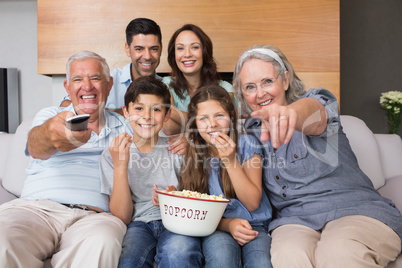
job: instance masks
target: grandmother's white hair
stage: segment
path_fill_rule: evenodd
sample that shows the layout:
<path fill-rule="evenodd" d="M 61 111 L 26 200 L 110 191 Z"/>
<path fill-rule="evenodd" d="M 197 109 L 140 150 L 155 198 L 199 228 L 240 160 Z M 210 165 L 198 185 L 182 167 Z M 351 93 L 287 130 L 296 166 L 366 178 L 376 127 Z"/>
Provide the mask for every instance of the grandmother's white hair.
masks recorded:
<path fill-rule="evenodd" d="M 241 84 L 239 74 L 242 69 L 245 62 L 251 59 L 259 59 L 266 62 L 270 62 L 274 67 L 278 74 L 284 79 L 286 78 L 285 72 L 287 71 L 289 74 L 289 85 L 288 89 L 285 93 L 288 103 L 291 103 L 299 99 L 305 92 L 305 87 L 303 82 L 299 78 L 296 73 L 294 68 L 283 53 L 279 49 L 274 46 L 270 45 L 256 45 L 246 49 L 241 55 L 236 65 L 233 77 L 233 87 L 235 91 L 236 96 L 241 105 L 242 111 L 245 113 L 249 113 L 253 112 L 245 100 L 243 93 L 242 95 Z"/>

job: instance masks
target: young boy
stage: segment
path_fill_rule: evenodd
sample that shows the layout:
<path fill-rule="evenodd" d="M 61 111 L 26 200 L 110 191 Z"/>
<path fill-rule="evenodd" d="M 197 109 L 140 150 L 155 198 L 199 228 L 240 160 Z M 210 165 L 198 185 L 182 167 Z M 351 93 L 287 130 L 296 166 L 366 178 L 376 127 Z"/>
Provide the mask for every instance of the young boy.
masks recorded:
<path fill-rule="evenodd" d="M 111 144 L 110 148 L 105 150 L 100 161 L 101 181 L 101 192 L 109 196 L 109 204 L 111 213 L 128 225 L 127 232 L 124 238 L 122 252 L 119 262 L 119 267 L 153 267 L 154 258 L 156 254 L 156 247 L 161 243 L 164 247 L 175 240 L 170 238 L 175 235 L 166 230 L 161 221 L 160 209 L 152 204 L 153 186 L 163 189 L 170 185 L 178 185 L 182 156 L 168 152 L 166 143 L 168 138 L 157 135 L 169 117 L 170 95 L 169 91 L 164 83 L 152 77 L 141 77 L 131 83 L 125 95 L 125 104 L 123 108 L 124 115 L 130 122 L 132 136 L 124 133 L 114 139 Z M 167 263 L 172 261 L 169 256 L 170 252 L 161 256 L 157 255 L 156 260 L 159 268 L 159 262 Z M 168 262 L 164 257 L 169 257 Z"/>

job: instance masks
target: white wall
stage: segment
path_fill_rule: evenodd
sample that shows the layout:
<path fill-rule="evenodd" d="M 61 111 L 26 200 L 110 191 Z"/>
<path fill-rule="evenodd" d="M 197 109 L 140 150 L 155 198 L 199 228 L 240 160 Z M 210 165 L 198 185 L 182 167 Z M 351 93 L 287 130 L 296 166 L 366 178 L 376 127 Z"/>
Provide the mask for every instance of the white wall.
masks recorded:
<path fill-rule="evenodd" d="M 37 74 L 37 0 L 0 0 L 0 67 L 5 68 L 10 67 L 18 69 L 19 73 L 20 121 L 31 118 L 42 108 L 54 105 L 58 105 L 61 98 L 66 94 L 63 85 L 64 77 L 60 76 L 53 79 L 47 76 Z"/>

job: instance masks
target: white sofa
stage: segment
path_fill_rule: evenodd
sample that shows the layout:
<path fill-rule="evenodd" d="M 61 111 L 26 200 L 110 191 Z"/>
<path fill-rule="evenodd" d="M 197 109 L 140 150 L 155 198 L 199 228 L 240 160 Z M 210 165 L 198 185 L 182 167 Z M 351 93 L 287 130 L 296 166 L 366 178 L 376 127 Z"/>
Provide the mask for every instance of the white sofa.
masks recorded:
<path fill-rule="evenodd" d="M 341 121 L 345 132 L 350 141 L 352 148 L 356 155 L 361 168 L 371 179 L 375 187 L 383 196 L 393 200 L 400 211 L 402 211 L 402 140 L 398 135 L 384 134 L 373 134 L 363 121 L 353 116 L 341 116 Z M 27 120 L 20 125 L 15 134 L 0 133 L 0 204 L 16 198 L 21 194 L 21 190 L 26 176 L 25 172 L 29 159 L 24 153 L 27 138 L 27 134 L 30 128 L 31 120 Z M 388 265 L 387 268 L 402 268 L 402 255 L 399 255 L 396 261 Z M 50 267 L 48 260 L 44 267 Z"/>

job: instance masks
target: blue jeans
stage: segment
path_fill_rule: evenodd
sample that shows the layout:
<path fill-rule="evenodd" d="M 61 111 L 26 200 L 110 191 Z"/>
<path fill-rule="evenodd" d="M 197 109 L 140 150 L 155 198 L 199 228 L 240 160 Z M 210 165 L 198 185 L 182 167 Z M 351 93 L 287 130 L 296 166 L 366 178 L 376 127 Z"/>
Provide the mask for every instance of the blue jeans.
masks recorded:
<path fill-rule="evenodd" d="M 215 231 L 212 235 L 202 238 L 202 245 L 203 251 L 205 258 L 205 268 L 220 267 L 242 267 L 242 262 L 244 267 L 263 267 L 272 268 L 270 254 L 271 238 L 263 226 L 254 226 L 253 229 L 259 232 L 256 238 L 243 246 L 240 246 L 229 232 Z"/>
<path fill-rule="evenodd" d="M 183 236 L 172 233 L 164 228 L 161 220 L 153 221 L 147 223 L 139 221 L 135 221 L 130 223 L 127 228 L 127 232 L 123 240 L 122 252 L 119 261 L 118 267 L 124 268 L 129 267 L 153 267 L 154 258 L 158 267 L 201 267 L 203 259 L 201 247 L 201 240 L 198 238 Z"/>
<path fill-rule="evenodd" d="M 201 246 L 201 239 L 198 237 L 193 237 L 176 234 L 166 230 L 160 235 L 159 241 L 157 247 L 157 253 L 155 259 L 158 268 L 163 268 L 168 267 L 174 268 L 181 267 L 179 268 L 196 267 L 202 267 L 203 263 L 203 258 Z"/>
<path fill-rule="evenodd" d="M 153 267 L 154 258 L 156 253 L 156 248 L 158 241 L 159 236 L 165 231 L 164 227 L 161 221 L 152 221 L 148 223 L 143 222 L 139 221 L 132 221 L 127 227 L 127 231 L 122 244 L 122 252 L 119 261 L 118 268 L 135 267 Z"/>

